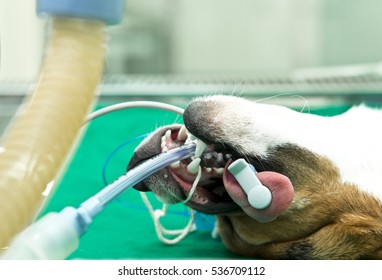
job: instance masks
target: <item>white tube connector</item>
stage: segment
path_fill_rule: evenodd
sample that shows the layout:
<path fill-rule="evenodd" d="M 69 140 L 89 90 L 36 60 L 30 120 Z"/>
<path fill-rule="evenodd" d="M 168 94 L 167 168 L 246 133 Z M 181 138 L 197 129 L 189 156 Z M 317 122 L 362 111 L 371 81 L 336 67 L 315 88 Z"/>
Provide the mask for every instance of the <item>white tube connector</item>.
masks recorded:
<path fill-rule="evenodd" d="M 84 226 L 79 222 L 77 210 L 71 207 L 67 207 L 59 213 L 49 213 L 15 237 L 9 248 L 5 252 L 1 259 L 10 260 L 44 260 L 53 259 L 57 260 L 61 259 L 65 259 L 78 248 L 80 235 L 79 232 L 83 231 Z"/>
<path fill-rule="evenodd" d="M 267 208 L 271 204 L 272 200 L 272 195 L 270 190 L 266 186 L 262 185 L 256 175 L 255 176 L 256 171 L 253 166 L 252 166 L 243 159 L 238 159 L 229 165 L 228 169 L 230 173 L 234 176 L 247 195 L 248 199 L 250 205 L 256 209 L 261 210 Z"/>

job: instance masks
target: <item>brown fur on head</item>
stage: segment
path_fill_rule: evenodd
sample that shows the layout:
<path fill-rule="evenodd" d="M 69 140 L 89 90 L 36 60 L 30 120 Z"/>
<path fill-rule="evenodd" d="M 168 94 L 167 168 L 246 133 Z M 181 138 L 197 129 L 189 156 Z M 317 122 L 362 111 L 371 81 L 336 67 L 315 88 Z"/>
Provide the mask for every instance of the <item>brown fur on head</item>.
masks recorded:
<path fill-rule="evenodd" d="M 209 160 L 202 161 L 202 165 L 213 165 L 213 169 L 206 169 L 202 182 L 188 205 L 196 210 L 217 215 L 221 237 L 225 245 L 234 252 L 247 256 L 277 259 L 337 259 L 382 258 L 382 220 L 381 183 L 382 165 L 380 161 L 372 165 L 376 153 L 382 156 L 382 150 L 375 145 L 382 142 L 381 136 L 369 135 L 359 139 L 351 132 L 368 133 L 367 120 L 362 119 L 353 112 L 338 117 L 326 118 L 299 113 L 282 107 L 258 104 L 236 97 L 213 96 L 192 102 L 185 111 L 184 118 L 186 127 L 190 133 L 210 145 L 210 152 L 215 158 L 214 150 L 220 153 L 232 155 L 232 158 L 245 158 L 253 164 L 258 172 L 259 179 L 273 186 L 274 204 L 279 201 L 283 201 L 284 197 L 276 197 L 287 192 L 276 184 L 280 176 L 287 177 L 294 189 L 293 197 L 282 212 L 271 218 L 266 211 L 258 211 L 242 205 L 243 194 L 234 189 L 236 183 L 232 179 L 228 180 L 227 167 L 231 161 L 214 163 Z M 187 169 L 182 167 L 164 169 L 141 183 L 138 189 L 152 191 L 166 201 L 173 203 L 183 200 L 186 195 L 188 181 Z M 129 166 L 134 166 L 140 161 L 160 152 L 161 140 L 168 127 L 160 129 L 137 149 Z M 179 126 L 171 126 L 171 139 L 166 140 L 166 145 L 178 141 Z M 362 151 L 355 150 L 359 145 L 357 141 L 374 138 L 366 144 Z M 223 175 L 218 176 L 223 165 L 225 165 Z M 353 126 L 346 128 L 348 122 Z M 373 113 L 373 122 L 377 115 Z M 378 115 L 382 121 L 382 114 Z"/>
<path fill-rule="evenodd" d="M 382 213 L 380 201 L 367 194 L 361 192 L 353 185 L 340 182 L 340 177 L 334 166 L 326 159 L 315 156 L 306 151 L 295 151 L 291 154 L 282 151 L 274 153 L 282 165 L 283 160 L 287 168 L 283 165 L 282 172 L 290 178 L 295 188 L 294 201 L 286 212 L 270 223 L 259 223 L 246 215 L 218 216 L 221 235 L 224 243 L 233 251 L 248 256 L 270 258 L 293 259 L 334 259 L 377 258 L 382 252 Z M 311 163 L 309 168 L 300 165 L 301 160 Z M 299 176 L 300 172 L 305 176 Z"/>

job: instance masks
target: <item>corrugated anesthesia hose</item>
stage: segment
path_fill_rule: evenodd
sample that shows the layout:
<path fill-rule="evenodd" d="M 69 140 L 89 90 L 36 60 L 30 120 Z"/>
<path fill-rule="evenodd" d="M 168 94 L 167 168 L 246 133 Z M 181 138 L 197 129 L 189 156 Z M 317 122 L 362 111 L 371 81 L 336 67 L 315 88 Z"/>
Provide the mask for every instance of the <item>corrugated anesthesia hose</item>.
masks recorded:
<path fill-rule="evenodd" d="M 42 194 L 47 186 L 56 176 L 77 138 L 82 125 L 94 102 L 96 88 L 103 72 L 104 56 L 104 24 L 98 21 L 56 17 L 52 19 L 52 28 L 49 42 L 39 81 L 35 91 L 24 104 L 22 109 L 10 124 L 0 144 L 0 209 L 0 248 L 6 246 L 15 234 L 22 230 L 33 218 L 45 198 Z"/>

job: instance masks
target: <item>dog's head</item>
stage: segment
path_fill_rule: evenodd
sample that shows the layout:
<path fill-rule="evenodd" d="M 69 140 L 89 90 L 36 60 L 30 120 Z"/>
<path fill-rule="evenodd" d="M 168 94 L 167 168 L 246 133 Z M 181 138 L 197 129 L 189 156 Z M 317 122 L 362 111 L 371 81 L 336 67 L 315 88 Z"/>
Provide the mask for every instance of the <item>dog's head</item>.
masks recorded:
<path fill-rule="evenodd" d="M 250 256 L 273 258 L 344 258 L 381 257 L 382 239 L 381 202 L 373 196 L 360 190 L 357 185 L 344 181 L 338 162 L 337 154 L 331 151 L 340 147 L 324 147 L 333 144 L 321 134 L 333 129 L 326 119 L 315 116 L 302 114 L 283 107 L 257 104 L 237 97 L 213 96 L 207 98 L 197 99 L 186 108 L 184 115 L 185 128 L 180 125 L 172 125 L 159 128 L 137 148 L 129 165 L 130 168 L 161 152 L 184 144 L 187 137 L 186 128 L 192 135 L 209 145 L 201 157 L 202 175 L 195 192 L 187 205 L 198 211 L 217 215 L 222 239 L 226 246 L 235 252 Z M 168 204 L 182 201 L 187 197 L 197 173 L 190 159 L 173 164 L 141 182 L 136 188 L 142 191 L 151 191 Z M 247 197 L 237 182 L 226 169 L 232 161 L 239 158 L 247 159 L 256 169 L 259 180 L 271 190 L 273 198 L 271 205 L 266 210 L 257 210 L 249 205 Z"/>

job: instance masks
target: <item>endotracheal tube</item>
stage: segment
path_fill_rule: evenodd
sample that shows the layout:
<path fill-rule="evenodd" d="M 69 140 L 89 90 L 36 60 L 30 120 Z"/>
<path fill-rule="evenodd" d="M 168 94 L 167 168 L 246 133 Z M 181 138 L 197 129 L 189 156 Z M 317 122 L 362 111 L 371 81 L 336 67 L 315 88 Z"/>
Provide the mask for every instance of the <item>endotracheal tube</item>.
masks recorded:
<path fill-rule="evenodd" d="M 195 154 L 196 144 L 191 143 L 160 154 L 146 161 L 129 171 L 114 182 L 106 187 L 98 193 L 81 204 L 79 208 L 67 207 L 58 213 L 49 213 L 37 222 L 18 235 L 10 247 L 3 256 L 3 259 L 62 259 L 67 257 L 78 247 L 80 235 L 84 234 L 95 216 L 103 210 L 106 205 L 123 192 L 154 173 L 176 161 L 191 157 Z"/>

